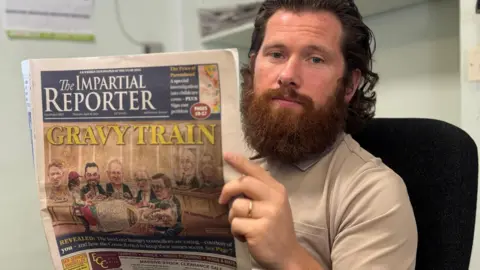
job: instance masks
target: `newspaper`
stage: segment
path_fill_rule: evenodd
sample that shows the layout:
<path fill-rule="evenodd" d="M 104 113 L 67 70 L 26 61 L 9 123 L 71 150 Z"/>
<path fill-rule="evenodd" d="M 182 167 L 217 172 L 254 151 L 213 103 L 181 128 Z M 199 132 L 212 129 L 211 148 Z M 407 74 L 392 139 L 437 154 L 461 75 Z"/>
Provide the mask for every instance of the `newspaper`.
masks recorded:
<path fill-rule="evenodd" d="M 213 50 L 206 51 L 82 58 L 25 60 L 22 65 L 36 179 L 39 190 L 40 211 L 51 255 L 55 269 L 71 270 L 98 269 L 148 270 L 153 269 L 252 269 L 247 247 L 232 236 L 228 219 L 228 206 L 218 204 L 218 198 L 224 182 L 240 176 L 223 161 L 222 154 L 227 151 L 243 152 L 239 111 L 239 98 L 238 55 L 236 50 Z"/>

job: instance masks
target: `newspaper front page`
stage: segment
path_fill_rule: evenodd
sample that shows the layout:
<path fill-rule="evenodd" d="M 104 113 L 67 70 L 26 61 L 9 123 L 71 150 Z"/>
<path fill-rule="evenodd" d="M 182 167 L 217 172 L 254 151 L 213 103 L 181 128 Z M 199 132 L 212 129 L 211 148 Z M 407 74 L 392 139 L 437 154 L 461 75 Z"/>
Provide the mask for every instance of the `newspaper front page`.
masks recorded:
<path fill-rule="evenodd" d="M 159 269 L 251 269 L 250 258 L 245 245 L 235 240 L 231 233 L 228 218 L 228 207 L 217 202 L 224 182 L 239 176 L 222 160 L 225 151 L 243 152 L 239 112 L 238 56 L 235 50 L 205 51 L 87 58 L 26 60 L 22 64 L 36 175 L 39 192 L 41 214 L 55 269 L 71 270 L 102 269 L 142 270 Z"/>

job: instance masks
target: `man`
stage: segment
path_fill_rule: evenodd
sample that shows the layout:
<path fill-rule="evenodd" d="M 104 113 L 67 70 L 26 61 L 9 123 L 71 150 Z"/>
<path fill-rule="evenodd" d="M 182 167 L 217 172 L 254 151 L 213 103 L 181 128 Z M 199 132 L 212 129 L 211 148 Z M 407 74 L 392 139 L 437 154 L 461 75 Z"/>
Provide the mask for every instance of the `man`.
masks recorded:
<path fill-rule="evenodd" d="M 65 202 L 69 199 L 69 194 L 66 186 L 64 183 L 64 167 L 62 162 L 55 160 L 48 164 L 47 171 L 48 180 L 50 185 L 50 190 L 48 195 L 48 199 L 54 202 Z"/>
<path fill-rule="evenodd" d="M 201 185 L 204 188 L 211 188 L 215 189 L 223 185 L 223 181 L 214 163 L 214 158 L 212 154 L 207 152 L 202 155 L 200 160 L 199 169 L 199 173 Z"/>
<path fill-rule="evenodd" d="M 86 206 L 85 201 L 81 199 L 82 195 L 80 194 L 82 193 L 80 175 L 75 171 L 71 171 L 68 175 L 68 188 L 71 193 L 73 199 L 73 203 L 72 205 L 73 209 L 73 213 L 82 223 L 87 233 L 91 232 L 90 225 L 89 220 L 85 217 L 84 213 L 89 212 L 89 206 Z"/>
<path fill-rule="evenodd" d="M 233 234 L 239 239 L 246 241 L 254 262 L 254 268 L 267 269 L 283 269 L 362 270 L 381 269 L 396 270 L 415 269 L 417 240 L 416 223 L 405 185 L 400 177 L 379 160 L 361 148 L 350 136 L 374 115 L 375 95 L 374 88 L 379 76 L 371 70 L 372 52 L 370 48 L 374 36 L 362 20 L 353 0 L 265 0 L 256 18 L 250 53 L 250 65 L 242 69 L 243 87 L 241 110 L 245 140 L 257 154 L 259 165 L 240 156 L 232 154 L 225 154 L 225 161 L 244 175 L 238 179 L 232 179 L 224 187 L 218 202 L 225 204 L 239 195 L 245 195 L 233 201 L 229 215 Z"/>
<path fill-rule="evenodd" d="M 181 187 L 190 188 L 199 188 L 200 184 L 198 178 L 196 174 L 196 156 L 191 149 L 185 149 L 184 147 L 181 151 L 179 158 L 180 175 L 176 181 L 177 186 Z"/>
<path fill-rule="evenodd" d="M 162 213 L 161 216 L 169 222 L 171 222 L 170 226 L 159 226 L 155 226 L 155 230 L 154 234 L 158 235 L 173 236 L 179 235 L 183 231 L 184 227 L 182 223 L 182 214 L 181 204 L 179 200 L 173 193 L 173 181 L 166 175 L 162 173 L 158 173 L 152 176 L 151 188 L 154 193 L 155 198 L 151 200 L 151 208 L 160 209 Z M 165 217 L 170 214 L 170 219 Z"/>
<path fill-rule="evenodd" d="M 106 184 L 106 190 L 107 196 L 116 199 L 120 199 L 128 201 L 134 198 L 132 193 L 128 185 L 123 182 L 123 166 L 120 160 L 116 159 L 112 159 L 107 165 L 108 171 L 107 169 L 107 174 L 110 181 L 111 182 Z"/>
<path fill-rule="evenodd" d="M 152 200 L 156 199 L 155 194 L 151 188 L 151 180 L 146 170 L 144 169 L 139 169 L 141 170 L 137 170 L 134 174 L 134 178 L 137 184 L 138 192 L 137 190 L 137 195 L 135 199 L 135 203 L 137 207 L 149 207 Z"/>
<path fill-rule="evenodd" d="M 95 208 L 96 202 L 106 199 L 106 192 L 100 184 L 100 173 L 98 165 L 94 162 L 89 162 L 85 164 L 84 172 L 84 176 L 86 183 L 80 190 L 80 199 L 84 202 L 83 205 L 74 208 L 76 215 L 80 217 L 85 228 L 85 232 L 91 232 L 91 226 L 98 226 L 97 219 L 95 214 Z M 71 174 L 72 178 L 79 178 L 79 174 L 75 172 Z"/>
<path fill-rule="evenodd" d="M 106 196 L 106 192 L 100 184 L 100 174 L 98 166 L 95 162 L 90 162 L 85 164 L 84 176 L 86 183 L 80 191 L 80 196 L 81 200 L 90 202 L 96 199 L 104 199 Z"/>

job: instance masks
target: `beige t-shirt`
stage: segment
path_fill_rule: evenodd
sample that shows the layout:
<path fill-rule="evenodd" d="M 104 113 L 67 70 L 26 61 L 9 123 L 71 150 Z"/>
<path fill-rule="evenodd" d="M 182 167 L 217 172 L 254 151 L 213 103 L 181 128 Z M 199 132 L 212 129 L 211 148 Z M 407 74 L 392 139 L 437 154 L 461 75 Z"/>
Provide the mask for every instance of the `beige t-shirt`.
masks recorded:
<path fill-rule="evenodd" d="M 332 150 L 320 156 L 292 165 L 281 164 L 260 160 L 260 165 L 270 172 L 272 176 L 284 185 L 288 192 L 297 238 L 301 245 L 309 251 L 325 270 L 407 270 L 415 268 L 417 241 L 417 230 L 413 212 L 403 180 L 380 160 L 366 151 L 349 135 L 342 134 Z M 254 269 L 261 269 L 255 262 Z"/>

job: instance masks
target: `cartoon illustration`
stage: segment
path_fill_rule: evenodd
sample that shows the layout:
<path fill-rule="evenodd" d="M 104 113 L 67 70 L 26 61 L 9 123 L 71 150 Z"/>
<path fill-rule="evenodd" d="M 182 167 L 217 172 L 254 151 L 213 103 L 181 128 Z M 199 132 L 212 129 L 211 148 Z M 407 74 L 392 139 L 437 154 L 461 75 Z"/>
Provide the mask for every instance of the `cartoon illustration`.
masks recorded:
<path fill-rule="evenodd" d="M 199 67 L 199 72 L 200 94 L 200 102 L 208 105 L 211 109 L 212 113 L 220 113 L 220 87 L 218 70 L 216 65 L 206 65 Z"/>

